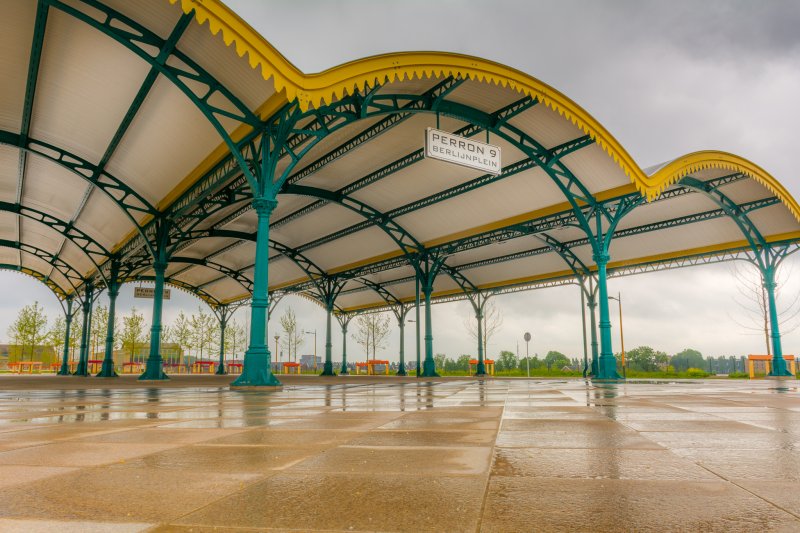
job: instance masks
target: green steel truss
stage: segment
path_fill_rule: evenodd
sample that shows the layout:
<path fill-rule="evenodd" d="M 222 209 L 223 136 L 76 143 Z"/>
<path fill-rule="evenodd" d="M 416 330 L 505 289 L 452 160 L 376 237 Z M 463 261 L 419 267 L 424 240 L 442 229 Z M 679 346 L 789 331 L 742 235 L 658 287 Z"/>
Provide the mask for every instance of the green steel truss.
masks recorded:
<path fill-rule="evenodd" d="M 709 261 L 746 258 L 760 267 L 766 286 L 774 288 L 774 268 L 797 248 L 796 243 L 767 243 L 749 217 L 753 211 L 779 203 L 774 197 L 738 205 L 719 189 L 745 177 L 737 173 L 705 182 L 688 177 L 662 194 L 656 201 L 687 194 L 705 194 L 720 208 L 642 226 L 618 229 L 624 217 L 644 202 L 638 192 L 599 202 L 563 162 L 565 157 L 594 143 L 587 135 L 548 149 L 510 121 L 538 103 L 536 99 L 524 97 L 495 112 L 487 112 L 447 99 L 465 80 L 448 77 L 421 94 L 393 94 L 380 86 L 346 95 L 335 103 L 302 113 L 293 101 L 263 122 L 225 86 L 178 49 L 178 44 L 194 14 L 183 15 L 166 39 L 97 0 L 39 0 L 37 8 L 20 133 L 0 132 L 0 143 L 20 148 L 17 202 L 0 204 L 0 208 L 47 225 L 81 248 L 97 269 L 88 279 L 55 254 L 18 242 L 0 240 L 0 246 L 12 247 L 50 262 L 69 282 L 74 295 L 103 281 L 110 291 L 121 283 L 135 280 L 154 281 L 158 290 L 165 282 L 191 292 L 210 304 L 223 323 L 231 309 L 205 290 L 222 279 L 232 278 L 252 297 L 253 317 L 265 316 L 284 295 L 298 292 L 327 308 L 330 335 L 330 316 L 335 315 L 344 329 L 353 315 L 336 305 L 337 296 L 360 290 L 374 290 L 394 313 L 402 327 L 410 304 L 395 297 L 387 286 L 418 280 L 424 293 L 428 317 L 435 277 L 442 272 L 454 280 L 462 292 L 440 299 L 469 298 L 479 319 L 490 294 L 533 287 L 578 282 L 590 302 L 599 298 L 603 365 L 598 377 L 614 379 L 605 284 L 606 277 Z M 149 64 L 150 70 L 97 165 L 50 144 L 29 137 L 30 125 L 48 13 L 54 8 L 102 32 Z M 353 197 L 354 193 L 423 160 L 422 150 L 416 150 L 333 191 L 303 184 L 304 179 L 419 113 L 452 118 L 465 124 L 455 131 L 462 136 L 493 135 L 517 148 L 525 157 L 507 165 L 500 176 L 484 175 L 384 213 Z M 165 77 L 194 103 L 227 145 L 231 153 L 161 212 L 135 191 L 106 171 L 107 165 L 159 76 Z M 473 191 L 532 168 L 540 168 L 562 192 L 570 208 L 555 214 L 426 248 L 397 222 L 397 218 Z M 61 165 L 89 183 L 84 202 L 96 187 L 109 196 L 139 231 L 113 255 L 74 225 L 83 205 L 68 222 L 22 205 L 27 159 L 31 154 Z M 609 270 L 611 240 L 721 217 L 729 217 L 738 225 L 749 244 L 748 250 L 734 250 Z M 309 250 L 370 227 L 380 227 L 395 243 L 401 255 L 329 275 L 305 256 Z M 552 252 L 562 258 L 573 275 L 481 291 L 464 274 L 471 268 Z M 281 227 L 332 202 L 359 214 L 364 221 L 291 248 L 269 239 L 269 227 Z M 251 269 L 266 275 L 264 263 L 271 258 L 269 250 L 294 262 L 308 279 L 269 294 L 259 280 L 244 274 Z M 523 236 L 535 236 L 544 246 L 469 264 L 457 264 L 458 253 Z M 215 258 L 243 242 L 256 241 L 257 262 L 235 270 Z M 298 169 L 308 152 L 335 132 L 363 120 L 367 126 Z M 237 240 L 202 259 L 179 254 L 197 239 L 223 237 Z M 280 194 L 302 195 L 313 199 L 310 203 L 268 224 Z M 226 225 L 254 207 L 259 215 L 258 233 L 227 232 Z M 180 274 L 197 265 L 216 270 L 222 275 L 196 287 L 180 280 Z M 369 280 L 369 275 L 409 265 L 416 275 L 379 284 Z M 586 237 L 565 242 L 555 239 L 553 230 L 569 226 L 580 228 Z M 221 121 L 252 127 L 252 132 L 236 142 Z M 583 246 L 591 247 L 596 267 L 590 269 L 573 251 Z M 428 367 L 433 332 L 426 331 L 426 375 L 436 374 Z M 164 273 L 169 263 L 187 265 L 168 276 Z M 352 280 L 362 286 L 344 291 L 345 284 Z M 326 373 L 329 368 L 330 342 L 326 343 Z M 48 276 L 36 272 L 35 277 L 53 285 Z M 268 347 L 258 345 L 255 352 L 268 354 Z M 159 335 L 154 319 L 153 343 Z M 160 313 L 160 302 L 154 308 L 154 316 Z M 772 341 L 780 342 L 775 330 Z"/>

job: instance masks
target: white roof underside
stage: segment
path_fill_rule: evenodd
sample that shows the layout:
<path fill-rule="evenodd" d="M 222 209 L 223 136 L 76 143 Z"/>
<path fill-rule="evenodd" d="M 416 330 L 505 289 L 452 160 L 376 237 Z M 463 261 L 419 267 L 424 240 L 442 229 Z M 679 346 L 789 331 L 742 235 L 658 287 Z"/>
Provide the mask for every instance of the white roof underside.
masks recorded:
<path fill-rule="evenodd" d="M 357 267 L 376 266 L 348 281 L 336 304 L 344 311 L 385 305 L 385 299 L 366 284 L 383 284 L 393 298 L 411 302 L 415 296 L 414 270 L 404 260 L 395 238 L 399 229 L 428 249 L 437 249 L 470 237 L 491 236 L 478 245 L 452 251 L 446 261 L 479 288 L 522 286 L 570 276 L 569 265 L 550 247 L 554 239 L 566 245 L 589 269 L 595 266 L 582 229 L 568 226 L 533 235 L 503 233 L 508 229 L 570 210 L 554 177 L 537 165 L 455 194 L 451 191 L 484 176 L 481 171 L 423 158 L 358 187 L 353 184 L 422 149 L 427 126 L 455 132 L 470 125 L 453 117 L 413 113 L 306 175 L 296 184 L 336 193 L 346 190 L 350 198 L 395 220 L 395 237 L 351 208 L 302 194 L 282 193 L 272 219 L 269 289 L 287 291 L 311 288 L 304 260 L 323 273 L 350 275 Z M 203 161 L 223 142 L 218 132 L 185 93 L 163 74 L 158 75 L 113 153 L 108 149 L 152 66 L 123 45 L 57 7 L 50 6 L 30 114 L 29 140 L 48 144 L 97 166 L 107 156 L 104 174 L 127 185 L 153 207 L 163 211 L 210 166 Z M 0 202 L 31 215 L 25 208 L 50 215 L 88 235 L 107 251 L 117 250 L 137 234 L 135 224 L 148 218 L 140 211 L 125 212 L 114 197 L 81 175 L 46 157 L 8 143 L 0 146 Z M 719 206 L 704 194 L 689 191 L 643 204 L 622 220 L 611 248 L 611 264 L 648 262 L 666 254 L 691 254 L 741 246 L 745 236 L 728 216 L 711 216 L 691 222 L 690 217 L 719 210 Z M 219 303 L 247 298 L 252 284 L 257 218 L 244 197 L 202 220 L 196 229 L 229 232 L 225 235 L 199 238 L 182 247 L 166 272 L 169 280 Z M 35 218 L 0 210 L 0 264 L 34 270 L 68 293 L 74 292 L 75 279 L 95 273 L 97 258 Z M 19 0 L 6 3 L 0 26 L 0 76 L 3 80 L 0 102 L 0 129 L 6 139 L 22 135 L 37 2 Z M 207 28 L 191 21 L 176 47 L 212 75 L 253 113 L 274 95 L 274 87 Z M 635 194 L 629 178 L 598 144 L 588 143 L 559 161 L 592 195 Z M 718 189 L 737 204 L 765 203 L 749 215 L 764 237 L 799 231 L 798 223 L 783 204 L 769 201 L 774 193 L 743 175 Z M 586 136 L 573 122 L 543 104 L 532 105 L 509 119 L 508 124 L 547 150 Z M 165 40 L 172 33 L 183 12 L 165 0 L 103 0 Z M 522 99 L 520 94 L 503 86 L 463 80 L 444 99 L 490 115 Z M 296 173 L 380 122 L 383 115 L 359 120 L 325 137 L 293 168 Z M 474 139 L 502 146 L 504 168 L 527 161 L 529 155 L 506 138 L 474 130 Z M 378 94 L 422 95 L 443 79 L 413 79 L 386 84 Z M 459 286 L 445 271 L 436 278 L 433 295 L 443 297 L 458 293 Z M 729 175 L 730 171 L 711 169 L 691 174 L 704 182 Z M 80 0 L 67 3 L 92 17 L 100 16 Z M 67 263 L 73 272 L 55 268 L 48 257 Z M 221 125 L 230 133 L 239 123 L 225 117 Z M 135 273 L 146 278 L 154 274 L 147 264 Z M 301 254 L 290 257 L 281 252 L 287 247 Z M 646 169 L 651 175 L 664 165 Z M 167 64 L 180 66 L 175 56 Z"/>

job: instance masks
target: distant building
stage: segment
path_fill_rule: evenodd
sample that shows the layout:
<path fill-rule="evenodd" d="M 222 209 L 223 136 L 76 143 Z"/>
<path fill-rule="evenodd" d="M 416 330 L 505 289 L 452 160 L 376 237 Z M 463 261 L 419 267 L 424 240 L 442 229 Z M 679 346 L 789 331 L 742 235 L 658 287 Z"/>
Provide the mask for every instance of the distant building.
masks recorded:
<path fill-rule="evenodd" d="M 308 368 L 314 368 L 315 364 L 315 356 L 312 354 L 305 354 L 300 356 L 299 362 L 303 367 Z M 322 365 L 321 357 L 317 356 L 316 359 L 316 366 L 318 367 Z"/>
<path fill-rule="evenodd" d="M 53 362 L 57 362 L 58 357 L 53 346 L 37 345 L 32 347 L 13 344 L 0 344 L 0 368 L 7 368 L 7 363 L 21 361 L 40 361 L 47 365 Z"/>
<path fill-rule="evenodd" d="M 124 363 L 131 361 L 136 362 L 144 362 L 149 356 L 150 348 L 149 343 L 138 343 L 133 351 L 132 357 L 130 347 L 125 347 L 114 351 L 113 355 L 115 366 L 119 367 Z M 161 356 L 165 362 L 171 362 L 180 363 L 184 362 L 184 353 L 181 347 L 175 343 L 162 343 L 161 348 Z M 103 359 L 104 353 L 94 355 L 98 358 Z M 195 360 L 195 357 L 186 356 L 186 359 Z M 204 353 L 204 359 L 209 358 Z"/>

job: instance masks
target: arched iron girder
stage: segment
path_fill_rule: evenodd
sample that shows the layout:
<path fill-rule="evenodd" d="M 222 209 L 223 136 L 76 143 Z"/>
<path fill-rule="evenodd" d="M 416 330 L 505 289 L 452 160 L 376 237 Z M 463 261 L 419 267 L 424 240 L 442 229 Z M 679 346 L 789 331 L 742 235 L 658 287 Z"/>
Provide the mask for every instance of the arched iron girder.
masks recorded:
<path fill-rule="evenodd" d="M 352 279 L 378 294 L 387 304 L 399 323 L 403 321 L 407 312 L 408 306 L 405 304 L 381 284 L 372 281 L 365 278 L 356 278 Z"/>
<path fill-rule="evenodd" d="M 409 203 L 386 212 L 386 217 L 397 218 L 472 191 L 511 176 L 538 166 L 536 162 L 530 159 L 525 159 L 519 162 L 506 166 L 500 176 L 486 174 L 469 181 Z M 322 245 L 347 235 L 352 234 L 367 228 L 371 225 L 369 221 L 363 221 L 321 237 L 303 245 L 308 249 Z M 550 160 L 556 160 L 594 142 L 588 135 L 550 149 L 552 153 Z M 277 222 L 287 221 L 291 215 L 288 215 Z M 294 213 L 306 214 L 304 208 Z M 349 188 L 343 188 L 338 191 L 343 193 Z"/>
<path fill-rule="evenodd" d="M 52 229 L 76 245 L 96 266 L 101 262 L 110 258 L 111 254 L 106 248 L 99 243 L 92 237 L 69 222 L 64 221 L 57 217 L 36 209 L 18 204 L 0 201 L 0 211 L 10 212 L 40 223 Z"/>
<path fill-rule="evenodd" d="M 460 103 L 445 100 L 440 103 L 435 113 L 479 126 L 507 141 L 532 159 L 537 159 L 547 152 L 546 148 L 530 136 L 504 119 L 498 119 L 490 114 Z M 418 95 L 377 94 L 367 103 L 361 94 L 355 94 L 330 105 L 309 112 L 318 117 L 331 113 L 338 117 L 353 116 L 356 108 L 360 110 L 357 116 L 361 118 L 396 113 L 400 105 L 420 99 Z M 594 196 L 566 166 L 560 161 L 551 165 L 542 167 L 562 192 L 574 211 L 580 225 L 588 235 L 594 235 L 589 222 L 583 215 L 581 205 L 595 205 Z M 347 124 L 347 119 L 327 127 L 327 135 Z M 431 109 L 423 108 L 409 112 L 422 113 L 434 113 Z M 301 119 L 309 115 L 304 113 Z"/>
<path fill-rule="evenodd" d="M 585 294 L 590 301 L 595 291 L 591 291 L 586 287 L 585 280 L 588 276 L 592 275 L 590 270 L 580 258 L 573 252 L 571 248 L 548 234 L 543 232 L 534 236 L 543 242 L 565 262 L 575 275 L 578 280 L 580 288 Z"/>
<path fill-rule="evenodd" d="M 165 277 L 164 283 L 182 290 L 197 297 L 206 303 L 212 308 L 223 304 L 208 293 L 199 289 L 191 284 L 169 277 Z M 141 281 L 146 282 L 155 282 L 155 276 L 137 275 L 124 280 L 123 282 L 126 283 Z"/>
<path fill-rule="evenodd" d="M 95 186 L 106 194 L 125 213 L 135 226 L 139 227 L 136 217 L 144 215 L 153 215 L 157 213 L 156 209 L 141 195 L 129 187 L 125 183 L 81 157 L 57 146 L 35 139 L 28 138 L 24 139 L 21 135 L 6 131 L 0 131 L 0 143 L 15 147 L 50 161 L 71 172 L 88 183 Z"/>
<path fill-rule="evenodd" d="M 453 254 L 487 244 L 532 235 L 561 226 L 562 214 L 555 214 L 544 219 L 535 221 L 522 227 L 511 227 L 479 237 L 466 239 L 465 244 L 452 243 L 443 245 L 434 249 Z M 727 216 L 722 210 L 713 210 L 694 214 L 615 231 L 615 236 L 619 238 L 671 228 Z M 459 265 L 458 270 L 463 270 L 520 259 L 553 251 L 546 246 Z M 358 267 L 337 274 L 343 277 L 356 277 L 396 268 L 405 262 L 405 258 L 391 258 L 366 267 Z M 780 203 L 779 199 L 773 197 L 754 201 L 740 206 L 748 212 Z M 582 238 L 562 244 L 571 248 L 591 244 L 588 238 Z M 414 280 L 413 276 L 387 282 L 391 284 Z M 670 197 L 681 192 L 686 195 L 686 188 L 678 191 L 667 191 Z"/>
<path fill-rule="evenodd" d="M 197 107 L 223 139 L 242 167 L 243 172 L 249 173 L 246 163 L 238 152 L 238 146 L 232 139 L 220 120 L 222 116 L 258 130 L 263 124 L 254 113 L 226 87 L 187 55 L 175 48 L 161 63 L 158 52 L 165 48 L 166 41 L 144 26 L 96 0 L 80 0 L 80 4 L 91 8 L 92 15 L 57 0 L 45 0 L 53 7 L 57 8 L 103 33 L 125 47 L 168 79 Z M 106 18 L 102 21 L 95 18 L 98 11 Z M 220 100 L 224 101 L 226 105 L 215 105 Z M 171 57 L 175 57 L 179 61 L 167 61 Z"/>
<path fill-rule="evenodd" d="M 325 291 L 320 282 L 328 277 L 324 270 L 302 253 L 271 238 L 269 242 L 270 247 L 291 261 L 303 271 L 322 295 Z M 187 240 L 216 237 L 223 238 L 237 238 L 239 242 L 230 244 L 226 249 L 245 241 L 255 242 L 257 237 L 256 233 L 227 230 L 200 230 L 187 235 Z M 201 259 L 196 260 L 209 262 L 210 258 L 221 253 L 219 250 Z M 251 264 L 237 270 L 232 270 L 240 275 L 243 271 L 255 266 Z M 181 271 L 172 275 L 178 275 Z M 220 278 L 211 282 L 219 281 Z"/>
<path fill-rule="evenodd" d="M 287 179 L 287 183 L 291 185 L 319 168 L 320 163 L 335 160 L 385 130 L 390 125 L 396 124 L 395 117 L 408 118 L 411 114 L 390 115 L 375 125 L 369 127 Z M 337 193 L 349 194 L 424 159 L 424 150 L 418 150 L 341 188 Z M 242 177 L 234 180 L 216 193 L 208 203 L 218 208 L 227 208 L 234 201 L 252 198 L 246 179 Z M 448 78 L 426 93 L 432 100 L 441 99 L 462 82 Z M 306 214 L 326 204 L 326 200 L 317 200 L 311 204 L 282 218 L 271 223 L 271 227 L 276 228 L 301 215 Z M 509 118 L 536 104 L 536 99 L 528 99 L 521 103 L 512 104 L 498 111 L 495 115 Z M 210 190 L 235 174 L 231 168 L 223 180 L 210 177 L 203 189 Z M 221 227 L 250 209 L 247 204 L 215 225 Z M 498 176 L 488 175 L 472 181 L 471 189 L 493 182 Z M 204 205 L 199 211 L 199 216 L 194 213 L 187 216 L 205 219 L 216 211 Z M 474 135 L 482 130 L 478 127 L 469 125 L 455 132 L 461 135 Z M 202 204 L 193 190 L 190 195 L 195 201 L 180 201 L 180 206 L 187 205 L 196 206 Z M 517 163 L 518 172 L 531 167 L 531 163 L 521 166 Z M 210 174 L 218 176 L 219 171 L 215 170 Z M 560 152 L 560 146 L 550 150 Z M 506 176 L 513 172 L 511 168 Z"/>
<path fill-rule="evenodd" d="M 73 222 L 66 222 L 54 216 L 32 208 L 6 202 L 0 202 L 0 211 L 10 212 L 40 223 L 52 229 L 64 237 L 65 241 L 70 241 L 85 255 L 93 265 L 106 286 L 108 285 L 108 279 L 102 272 L 101 267 L 94 255 L 98 255 L 102 259 L 106 260 L 110 259 L 110 253 L 106 249 L 87 234 L 74 226 Z M 58 260 L 63 250 L 63 241 L 59 251 L 53 255 L 54 260 Z"/>
<path fill-rule="evenodd" d="M 690 176 L 686 176 L 679 181 L 680 185 L 693 189 L 705 195 L 723 210 L 737 225 L 755 253 L 757 263 L 762 269 L 767 267 L 771 259 L 769 255 L 769 245 L 764 238 L 745 210 L 716 187 L 710 186 L 702 181 Z M 763 250 L 768 257 L 762 258 L 758 250 Z"/>
<path fill-rule="evenodd" d="M 49 288 L 60 301 L 66 299 L 68 296 L 66 292 L 46 275 L 34 269 L 18 265 L 0 263 L 0 270 L 5 270 L 17 272 L 33 278 L 39 281 Z"/>
<path fill-rule="evenodd" d="M 726 216 L 725 212 L 720 209 L 670 219 L 618 230 L 615 234 L 618 238 L 649 233 L 657 231 L 720 218 Z M 456 267 L 459 272 L 475 268 L 497 264 L 542 254 L 554 252 L 550 243 L 545 246 L 516 252 L 502 256 L 461 264 Z M 562 253 L 574 255 L 571 249 L 592 244 L 589 239 L 585 237 L 571 241 L 563 242 L 552 239 L 552 245 L 559 246 Z M 741 204 L 743 211 L 750 212 L 779 203 L 779 199 L 772 197 Z M 414 281 L 414 275 L 384 282 L 384 286 Z M 584 265 L 583 268 L 588 269 L 585 264 L 578 260 L 576 266 Z M 780 243 L 771 243 L 772 248 L 780 247 Z M 362 290 L 358 288 L 348 290 L 347 293 Z M 349 272 L 343 272 L 341 276 L 351 276 Z"/>
<path fill-rule="evenodd" d="M 504 167 L 500 175 L 486 174 L 445 190 L 388 211 L 386 216 L 399 217 L 409 213 L 478 189 L 540 165 L 540 162 L 528 158 Z M 340 189 L 338 193 L 349 194 L 367 185 L 385 177 L 423 158 L 423 150 L 419 150 Z M 551 155 L 547 158 L 548 164 L 552 164 L 565 156 L 595 142 L 588 136 L 584 136 L 550 149 Z M 274 225 L 278 227 L 306 214 L 327 203 L 323 201 L 317 201 L 277 220 Z M 323 237 L 314 242 L 323 244 L 335 236 L 353 233 L 362 229 L 368 225 L 365 221 L 354 225 L 328 236 Z M 481 131 L 474 126 L 467 126 L 455 134 L 462 134 L 462 130 Z"/>
<path fill-rule="evenodd" d="M 391 237 L 406 256 L 422 252 L 424 248 L 418 241 L 392 218 L 364 203 L 351 197 L 315 187 L 296 185 L 289 185 L 285 189 L 286 194 L 291 194 L 314 197 L 327 200 L 328 202 L 335 203 L 354 211 L 380 228 Z M 305 247 L 298 247 L 299 252 L 305 251 Z"/>
<path fill-rule="evenodd" d="M 187 264 L 204 267 L 219 271 L 227 277 L 237 281 L 247 292 L 252 292 L 252 281 L 239 271 L 213 261 L 197 258 L 176 256 L 170 259 L 170 263 Z M 207 284 L 201 284 L 197 287 L 203 289 Z M 219 281 L 218 278 L 211 283 Z"/>
<path fill-rule="evenodd" d="M 66 262 L 56 257 L 50 252 L 32 245 L 4 239 L 0 239 L 0 247 L 15 249 L 27 253 L 45 261 L 49 264 L 64 277 L 77 294 L 79 286 L 85 281 L 82 275 L 70 265 Z"/>
<path fill-rule="evenodd" d="M 401 106 L 398 113 L 389 115 L 332 149 L 287 178 L 286 183 L 290 185 L 296 183 L 343 156 L 359 146 L 381 134 L 391 128 L 413 116 L 413 113 L 402 113 L 412 108 L 418 108 L 424 105 L 435 107 L 437 102 L 443 99 L 458 87 L 464 83 L 465 79 L 457 79 L 450 76 L 423 93 L 420 101 L 407 103 L 405 107 Z M 382 86 L 376 86 L 365 95 L 365 101 L 371 101 Z"/>

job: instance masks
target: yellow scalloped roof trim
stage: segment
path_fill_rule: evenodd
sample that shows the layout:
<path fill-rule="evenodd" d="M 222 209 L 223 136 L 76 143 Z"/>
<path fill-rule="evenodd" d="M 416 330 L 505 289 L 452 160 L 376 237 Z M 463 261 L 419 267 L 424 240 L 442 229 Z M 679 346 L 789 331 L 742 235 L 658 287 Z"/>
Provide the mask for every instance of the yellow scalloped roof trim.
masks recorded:
<path fill-rule="evenodd" d="M 535 98 L 563 116 L 588 135 L 616 162 L 640 192 L 651 200 L 667 187 L 689 173 L 708 168 L 724 168 L 745 173 L 772 191 L 788 208 L 800 223 L 800 206 L 777 180 L 755 164 L 732 154 L 710 151 L 692 153 L 675 160 L 651 176 L 647 175 L 622 146 L 604 127 L 579 105 L 552 87 L 516 69 L 483 59 L 458 54 L 438 52 L 401 52 L 370 57 L 346 63 L 316 74 L 305 74 L 287 60 L 267 41 L 220 0 L 168 0 L 172 4 L 180 3 L 182 10 L 189 14 L 194 8 L 196 19 L 200 25 L 207 23 L 213 36 L 220 32 L 227 46 L 233 45 L 239 57 L 247 54 L 250 67 L 260 68 L 265 80 L 273 79 L 276 91 L 284 91 L 289 102 L 296 99 L 303 110 L 333 101 L 350 92 L 389 82 L 409 79 L 454 76 L 502 86 Z"/>

